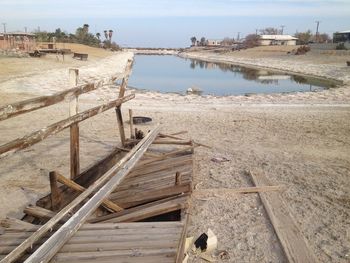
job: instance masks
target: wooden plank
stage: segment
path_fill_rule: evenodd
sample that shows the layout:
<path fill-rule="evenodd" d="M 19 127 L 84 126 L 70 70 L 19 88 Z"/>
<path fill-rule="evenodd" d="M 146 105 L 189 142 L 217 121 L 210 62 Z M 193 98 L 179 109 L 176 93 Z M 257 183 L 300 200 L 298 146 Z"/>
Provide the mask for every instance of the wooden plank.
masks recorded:
<path fill-rule="evenodd" d="M 49 136 L 57 133 L 65 129 L 75 123 L 77 123 L 96 115 L 131 99 L 134 98 L 134 94 L 132 94 L 127 96 L 90 109 L 76 115 L 63 120 L 41 129 L 23 137 L 12 141 L 6 144 L 0 146 L 0 157 L 4 156 L 7 153 L 11 151 L 12 153 L 17 151 L 28 147 L 43 140 Z"/>
<path fill-rule="evenodd" d="M 61 199 L 60 191 L 58 187 L 57 180 L 57 174 L 55 171 L 51 171 L 49 174 L 50 181 L 51 197 L 51 206 L 53 211 L 58 211 L 60 207 Z"/>
<path fill-rule="evenodd" d="M 116 213 L 100 217 L 93 219 L 88 222 L 115 222 L 113 223 L 122 222 L 131 222 L 138 221 L 154 216 L 178 210 L 183 208 L 187 206 L 187 202 L 188 196 L 186 195 L 181 195 L 174 197 L 168 198 L 143 205 L 125 210 L 121 212 Z"/>
<path fill-rule="evenodd" d="M 76 122 L 76 124 L 72 124 L 70 127 L 70 175 L 72 180 L 73 180 L 79 175 L 80 171 L 79 147 L 79 126 Z M 74 87 L 77 86 L 78 82 L 79 70 L 75 68 L 70 68 L 69 71 L 69 78 L 70 86 Z M 70 117 L 75 115 L 78 114 L 78 96 L 73 96 L 70 102 L 69 109 L 69 115 Z"/>
<path fill-rule="evenodd" d="M 182 211 L 182 221 L 184 222 L 184 226 L 179 240 L 178 245 L 177 253 L 175 262 L 178 263 L 182 263 L 185 255 L 185 244 L 187 233 L 187 229 L 189 221 L 189 217 L 188 208 Z"/>
<path fill-rule="evenodd" d="M 121 105 L 117 105 L 115 109 L 117 118 L 118 130 L 119 128 L 121 142 L 124 148 L 125 146 L 125 133 L 124 126 L 121 109 Z M 133 60 L 128 60 L 125 70 L 125 72 L 128 72 L 129 74 L 126 74 L 123 79 L 121 84 L 120 87 L 118 98 L 120 98 L 124 97 L 126 89 L 133 62 Z"/>
<path fill-rule="evenodd" d="M 216 194 L 219 195 L 225 194 L 223 195 L 232 194 L 237 194 L 256 193 L 265 192 L 276 191 L 280 191 L 286 188 L 282 185 L 278 185 L 276 186 L 265 186 L 251 187 L 231 188 L 222 188 L 202 189 L 198 189 L 194 190 L 193 194 L 199 196 L 197 195 L 203 196 Z"/>
<path fill-rule="evenodd" d="M 47 96 L 43 96 L 14 103 L 4 106 L 0 107 L 0 121 L 26 113 L 42 108 L 47 107 L 66 100 L 74 96 L 74 97 L 97 89 L 103 86 L 106 82 L 106 80 L 102 80 L 97 82 L 82 85 L 60 92 Z M 109 81 L 113 82 L 118 79 L 122 79 L 126 74 L 130 74 L 129 71 L 121 74 L 117 74 L 111 77 Z"/>
<path fill-rule="evenodd" d="M 167 197 L 184 193 L 191 191 L 190 186 L 190 184 L 186 184 L 184 185 L 174 186 L 159 188 L 153 190 L 137 192 L 129 191 L 132 193 L 126 193 L 122 196 L 117 193 L 114 193 L 110 195 L 110 199 L 115 200 L 117 200 L 125 208 L 137 205 L 159 199 L 167 198 Z"/>
<path fill-rule="evenodd" d="M 307 242 L 293 218 L 290 214 L 286 205 L 277 192 L 259 192 L 259 195 L 276 233 L 289 262 L 294 263 L 313 263 L 318 262 Z M 262 172 L 256 173 L 249 172 L 253 181 L 256 186 L 264 185 L 268 185 L 270 182 Z"/>
<path fill-rule="evenodd" d="M 155 256 L 162 255 L 175 256 L 176 249 L 172 248 L 168 248 L 166 249 L 139 249 L 129 250 L 131 249 L 124 250 L 112 251 L 92 252 L 88 252 L 66 253 L 59 253 L 53 258 L 53 262 L 58 261 L 70 262 L 74 262 L 77 260 L 86 260 L 97 259 L 102 260 L 108 258 L 116 260 L 120 257 L 129 256 L 135 258 L 141 258 L 149 256 Z"/>
<path fill-rule="evenodd" d="M 106 258 L 97 256 L 92 258 L 93 259 L 83 259 L 81 260 L 74 258 L 74 262 L 77 263 L 83 262 L 84 263 L 137 263 L 154 263 L 158 262 L 165 263 L 174 263 L 174 255 L 169 255 L 147 256 L 138 257 L 130 256 L 120 256 L 116 257 L 112 257 Z M 55 259 L 51 261 L 52 263 L 56 262 L 67 262 L 65 258 L 61 261 L 59 260 L 61 259 L 57 259 L 53 258 Z"/>
<path fill-rule="evenodd" d="M 69 179 L 58 173 L 56 173 L 57 177 L 57 180 L 61 183 L 77 191 L 82 192 L 86 190 L 86 189 L 73 181 Z M 117 212 L 122 210 L 124 209 L 120 207 L 113 202 L 107 199 L 104 199 L 102 203 L 106 208 L 115 212 Z"/>
<path fill-rule="evenodd" d="M 79 127 L 77 123 L 70 125 L 70 176 L 73 181 L 79 174 L 80 172 L 80 167 L 79 148 Z"/>
<path fill-rule="evenodd" d="M 124 126 L 123 120 L 122 116 L 121 107 L 117 107 L 115 108 L 116 114 L 118 127 L 120 135 L 120 139 L 123 147 L 125 147 L 126 143 L 125 144 L 126 140 Z"/>
<path fill-rule="evenodd" d="M 130 129 L 130 138 L 133 139 L 135 138 L 133 124 L 133 113 L 132 109 L 129 109 L 129 113 Z"/>
<path fill-rule="evenodd" d="M 42 219 L 46 219 L 44 220 L 50 219 L 56 215 L 56 213 L 52 211 L 40 207 L 34 206 L 27 206 L 23 211 L 25 214 L 30 215 L 37 218 Z"/>
<path fill-rule="evenodd" d="M 63 218 L 93 192 L 104 184 L 119 171 L 122 166 L 123 166 L 131 160 L 132 162 L 136 157 L 136 153 L 138 153 L 138 159 L 149 146 L 149 143 L 152 142 L 155 137 L 159 131 L 159 128 L 157 128 L 152 132 L 150 133 L 125 156 L 117 163 L 105 174 L 100 178 L 93 183 L 87 190 L 82 193 L 68 205 L 61 210 L 57 215 L 50 220 L 37 231 L 27 239 L 19 246 L 9 254 L 2 260 L 2 263 L 8 262 L 12 262 L 19 258 L 24 252 L 36 242 L 46 233 L 51 229 Z"/>
<path fill-rule="evenodd" d="M 25 261 L 28 262 L 48 262 L 84 223 L 93 212 L 114 189 L 129 172 L 151 144 L 160 131 L 159 125 L 143 139 L 141 145 L 136 145 L 137 150 L 128 154 L 128 158 L 122 166 L 110 170 L 106 175 L 110 180 L 97 191 L 95 195 L 84 204 L 81 208 L 40 247 Z M 84 191 L 82 194 L 89 191 Z"/>

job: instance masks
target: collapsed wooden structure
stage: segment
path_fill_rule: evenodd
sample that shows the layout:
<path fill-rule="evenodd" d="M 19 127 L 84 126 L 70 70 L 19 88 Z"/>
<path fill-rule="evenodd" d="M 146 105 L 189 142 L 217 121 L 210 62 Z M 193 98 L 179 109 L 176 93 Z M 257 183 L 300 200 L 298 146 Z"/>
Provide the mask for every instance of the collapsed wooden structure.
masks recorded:
<path fill-rule="evenodd" d="M 0 157 L 30 146 L 65 129 L 70 127 L 71 173 L 69 179 L 55 170 L 49 173 L 51 193 L 40 199 L 37 203 L 24 209 L 25 217 L 21 220 L 8 218 L 0 221 L 2 228 L 0 235 L 0 256 L 1 262 L 88 262 L 182 262 L 188 218 L 189 200 L 192 189 L 192 177 L 194 145 L 192 141 L 183 140 L 176 134 L 167 135 L 160 132 L 160 126 L 155 126 L 143 139 L 135 138 L 132 127 L 129 140 L 126 138 L 121 110 L 122 103 L 132 99 L 134 95 L 125 95 L 128 78 L 131 71 L 132 61 L 128 61 L 125 73 L 111 78 L 112 82 L 122 79 L 117 99 L 83 112 L 78 112 L 78 96 L 105 85 L 105 81 L 77 86 L 77 70 L 70 70 L 71 81 L 73 88 L 60 93 L 16 103 L 0 108 L 0 121 L 54 104 L 70 98 L 70 117 L 66 119 L 8 143 L 0 146 Z M 117 147 L 105 157 L 84 171 L 80 171 L 79 156 L 79 122 L 98 114 L 115 106 L 122 147 Z"/>

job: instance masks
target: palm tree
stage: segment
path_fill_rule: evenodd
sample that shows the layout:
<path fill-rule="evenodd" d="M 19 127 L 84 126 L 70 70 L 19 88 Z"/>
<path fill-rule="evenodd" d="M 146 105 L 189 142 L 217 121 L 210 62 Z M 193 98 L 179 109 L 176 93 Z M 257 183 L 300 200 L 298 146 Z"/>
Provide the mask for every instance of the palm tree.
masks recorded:
<path fill-rule="evenodd" d="M 205 37 L 202 37 L 200 40 L 201 47 L 202 46 L 204 46 L 206 41 Z"/>
<path fill-rule="evenodd" d="M 100 33 L 96 33 L 96 36 L 100 42 L 100 38 L 101 34 Z"/>
<path fill-rule="evenodd" d="M 194 35 L 193 37 L 191 37 L 192 46 L 195 46 L 196 44 L 197 39 L 196 38 Z"/>
<path fill-rule="evenodd" d="M 113 34 L 113 30 L 109 30 L 109 35 L 108 33 L 109 38 L 110 42 Z"/>
<path fill-rule="evenodd" d="M 84 24 L 83 27 L 84 32 L 87 33 L 88 33 L 89 29 L 89 25 L 88 24 Z"/>
<path fill-rule="evenodd" d="M 106 30 L 104 30 L 104 35 L 106 39 L 107 41 L 108 39 L 108 31 Z"/>

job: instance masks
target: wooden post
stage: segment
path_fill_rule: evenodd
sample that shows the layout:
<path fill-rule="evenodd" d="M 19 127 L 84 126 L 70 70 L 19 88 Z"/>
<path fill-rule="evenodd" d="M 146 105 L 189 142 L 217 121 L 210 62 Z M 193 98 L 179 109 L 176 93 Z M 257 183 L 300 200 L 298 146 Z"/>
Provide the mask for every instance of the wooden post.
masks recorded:
<path fill-rule="evenodd" d="M 80 171 L 79 147 L 79 127 L 78 123 L 76 123 L 70 126 L 70 171 L 71 179 L 73 180 L 79 175 Z M 78 82 L 79 70 L 77 69 L 71 69 L 73 68 L 69 69 L 69 77 L 70 85 L 73 87 L 77 86 Z M 74 115 L 78 114 L 78 97 L 74 96 L 72 100 L 70 102 L 70 116 L 74 116 Z"/>
<path fill-rule="evenodd" d="M 51 195 L 51 201 L 52 211 L 58 211 L 60 207 L 59 208 L 61 200 L 60 191 L 57 184 L 57 174 L 55 171 L 51 171 L 49 174 L 50 181 Z"/>
<path fill-rule="evenodd" d="M 130 138 L 133 139 L 135 138 L 133 126 L 133 113 L 132 109 L 129 109 L 129 113 L 130 125 Z"/>
<path fill-rule="evenodd" d="M 131 70 L 133 62 L 133 60 L 128 60 L 125 70 L 126 74 L 122 81 L 121 86 L 120 84 L 119 98 L 124 97 L 124 95 L 126 90 L 127 84 Z M 123 146 L 124 148 L 126 144 L 125 141 L 125 134 L 122 116 L 121 109 L 121 105 L 120 105 L 115 108 L 116 112 L 118 126 L 120 134 L 121 142 Z"/>

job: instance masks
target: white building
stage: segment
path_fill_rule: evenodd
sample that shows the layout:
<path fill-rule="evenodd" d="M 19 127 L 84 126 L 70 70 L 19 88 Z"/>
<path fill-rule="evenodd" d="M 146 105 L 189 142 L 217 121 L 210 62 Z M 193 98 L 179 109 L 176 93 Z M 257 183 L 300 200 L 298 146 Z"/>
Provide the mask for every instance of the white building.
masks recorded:
<path fill-rule="evenodd" d="M 289 35 L 260 35 L 260 45 L 264 46 L 275 45 L 296 45 L 296 40 L 298 39 Z"/>
<path fill-rule="evenodd" d="M 222 40 L 209 39 L 207 40 L 206 41 L 206 45 L 209 46 L 220 46 L 222 41 Z"/>

